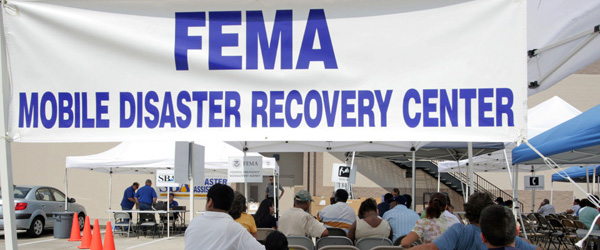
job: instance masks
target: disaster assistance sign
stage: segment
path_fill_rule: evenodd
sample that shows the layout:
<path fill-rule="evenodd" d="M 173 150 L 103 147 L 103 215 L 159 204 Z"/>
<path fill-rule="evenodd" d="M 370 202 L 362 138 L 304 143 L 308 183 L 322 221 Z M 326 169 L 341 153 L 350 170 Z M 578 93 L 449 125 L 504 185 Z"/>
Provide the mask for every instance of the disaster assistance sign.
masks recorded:
<path fill-rule="evenodd" d="M 46 1 L 12 0 L 4 5 L 3 23 L 6 40 L 10 81 L 9 134 L 12 140 L 26 142 L 67 141 L 120 141 L 145 139 L 190 140 L 194 138 L 247 141 L 515 141 L 526 127 L 526 0 L 472 1 L 402 0 L 363 1 L 355 0 L 334 1 L 311 0 L 297 2 L 272 0 L 141 1 L 125 0 L 50 0 Z"/>

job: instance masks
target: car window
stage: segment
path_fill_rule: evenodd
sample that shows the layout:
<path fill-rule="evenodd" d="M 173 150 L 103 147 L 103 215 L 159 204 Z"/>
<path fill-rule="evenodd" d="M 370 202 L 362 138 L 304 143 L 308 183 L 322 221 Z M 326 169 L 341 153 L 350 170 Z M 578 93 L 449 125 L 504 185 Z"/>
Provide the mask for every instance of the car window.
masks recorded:
<path fill-rule="evenodd" d="M 53 200 L 52 195 L 49 189 L 45 188 L 41 188 L 36 191 L 36 200 L 51 201 Z"/>
<path fill-rule="evenodd" d="M 25 198 L 31 189 L 32 188 L 24 187 L 15 187 L 13 192 L 14 194 L 14 198 L 20 199 Z M 2 197 L 0 191 L 0 198 Z"/>
<path fill-rule="evenodd" d="M 55 201 L 62 202 L 64 202 L 65 201 L 65 197 L 63 193 L 58 190 L 54 189 L 51 189 L 52 193 L 54 196 Z"/>

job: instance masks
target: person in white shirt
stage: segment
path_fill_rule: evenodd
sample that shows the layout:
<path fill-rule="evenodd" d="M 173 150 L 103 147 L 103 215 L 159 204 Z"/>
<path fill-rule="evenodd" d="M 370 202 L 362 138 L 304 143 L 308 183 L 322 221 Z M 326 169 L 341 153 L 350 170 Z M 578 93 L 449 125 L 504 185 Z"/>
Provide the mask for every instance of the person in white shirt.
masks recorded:
<path fill-rule="evenodd" d="M 206 210 L 205 214 L 194 218 L 185 232 L 185 250 L 210 249 L 235 250 L 238 249 L 263 250 L 265 249 L 241 224 L 237 223 L 233 219 L 227 212 L 231 207 L 234 197 L 234 193 L 230 186 L 219 184 L 215 184 L 209 190 L 207 194 Z"/>
<path fill-rule="evenodd" d="M 357 217 L 354 211 L 346 202 L 349 195 L 347 191 L 343 189 L 338 189 L 334 195 L 334 199 L 335 203 L 327 206 L 317 213 L 317 219 L 324 224 L 327 228 L 339 228 L 343 229 L 347 234 L 351 225 L 356 221 Z"/>
<path fill-rule="evenodd" d="M 549 204 L 549 200 L 548 199 L 544 199 L 540 205 L 539 210 L 538 208 L 538 213 L 542 214 L 542 216 L 546 216 L 550 214 L 556 214 L 555 209 L 553 205 Z"/>
<path fill-rule="evenodd" d="M 579 202 L 580 204 L 580 200 L 579 199 L 575 199 L 573 203 L 573 206 L 569 209 L 568 209 L 564 212 L 567 214 L 575 215 L 576 212 L 581 208 Z"/>

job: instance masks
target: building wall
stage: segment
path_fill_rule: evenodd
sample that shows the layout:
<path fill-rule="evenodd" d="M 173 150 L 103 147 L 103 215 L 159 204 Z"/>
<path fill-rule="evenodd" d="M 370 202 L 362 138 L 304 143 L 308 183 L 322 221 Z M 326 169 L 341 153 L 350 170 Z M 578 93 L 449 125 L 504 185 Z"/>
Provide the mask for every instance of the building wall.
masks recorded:
<path fill-rule="evenodd" d="M 406 178 L 406 170 L 402 169 L 386 159 L 357 157 L 354 160 L 354 165 L 358 167 L 357 172 L 356 183 L 352 185 L 354 196 L 357 199 L 368 197 L 381 199 L 384 194 L 390 192 L 394 188 L 398 188 L 402 194 L 411 194 L 412 178 Z M 316 159 L 323 159 L 322 164 L 318 165 L 317 173 L 323 173 L 316 184 L 322 184 L 317 186 L 315 196 L 325 198 L 332 196 L 334 189 L 334 184 L 331 180 L 332 173 L 331 169 L 334 163 L 344 163 L 346 159 L 344 153 L 316 153 L 322 155 Z M 416 197 L 413 197 L 413 204 L 417 204 L 416 210 L 419 211 L 423 210 L 423 193 L 437 191 L 437 179 L 427 174 L 423 171 L 417 169 L 416 176 Z M 450 196 L 452 202 L 458 211 L 463 211 L 463 197 L 442 183 L 440 189 L 441 192 L 447 192 Z M 349 157 L 347 164 L 351 163 L 351 157 Z"/>

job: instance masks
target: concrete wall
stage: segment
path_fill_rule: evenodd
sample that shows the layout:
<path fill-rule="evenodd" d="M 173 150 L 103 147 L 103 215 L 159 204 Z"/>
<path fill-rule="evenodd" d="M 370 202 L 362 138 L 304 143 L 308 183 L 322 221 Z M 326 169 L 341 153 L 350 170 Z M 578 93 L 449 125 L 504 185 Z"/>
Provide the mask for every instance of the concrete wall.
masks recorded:
<path fill-rule="evenodd" d="M 398 188 L 402 194 L 411 194 L 412 178 L 406 178 L 406 170 L 402 169 L 391 162 L 387 160 L 375 158 L 356 157 L 354 161 L 355 166 L 358 167 L 357 172 L 356 182 L 353 186 L 354 195 L 357 199 L 366 197 L 379 198 L 394 188 Z M 334 163 L 344 163 L 346 157 L 341 153 L 318 153 L 322 155 L 322 166 L 316 171 L 323 174 L 317 183 L 320 184 L 317 188 L 316 196 L 323 197 L 330 197 L 334 191 L 334 184 L 331 180 L 331 169 Z M 416 180 L 416 197 L 413 197 L 413 204 L 417 204 L 417 211 L 423 210 L 423 192 L 437 192 L 437 179 L 418 169 L 415 176 Z M 462 211 L 463 207 L 463 197 L 442 183 L 439 191 L 449 193 L 451 200 L 458 211 Z M 348 158 L 349 165 L 352 158 Z"/>

